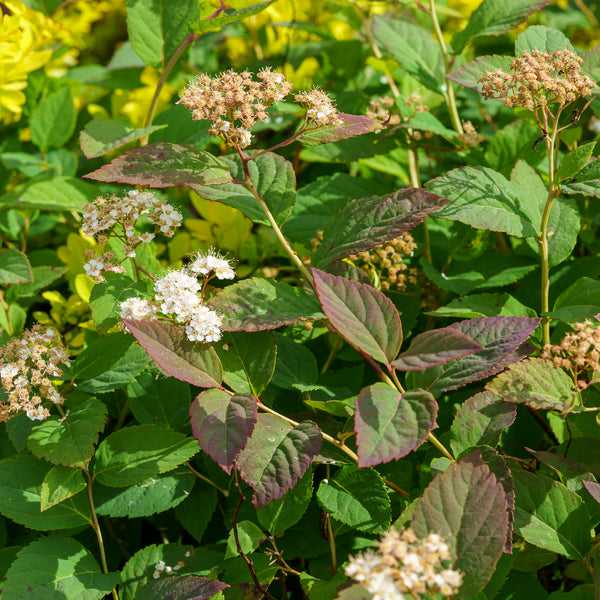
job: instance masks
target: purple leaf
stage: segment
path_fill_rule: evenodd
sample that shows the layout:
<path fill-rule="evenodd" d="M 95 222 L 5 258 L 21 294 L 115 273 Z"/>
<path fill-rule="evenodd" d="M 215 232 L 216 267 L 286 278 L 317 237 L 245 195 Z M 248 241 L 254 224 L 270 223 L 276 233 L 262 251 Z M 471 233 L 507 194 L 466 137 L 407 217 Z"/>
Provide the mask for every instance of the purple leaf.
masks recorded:
<path fill-rule="evenodd" d="M 403 188 L 386 196 L 362 198 L 349 203 L 339 211 L 331 224 L 325 228 L 322 242 L 313 256 L 313 265 L 321 268 L 336 260 L 376 247 L 409 231 L 421 223 L 424 218 L 448 203 L 446 199 L 420 189 L 412 188 Z"/>
<path fill-rule="evenodd" d="M 123 323 L 135 337 L 139 343 L 163 370 L 173 377 L 199 387 L 219 387 L 222 380 L 222 366 L 214 349 L 209 345 L 193 343 L 188 340 L 183 326 L 157 320 L 147 321 L 139 321 L 131 319 L 122 319 Z"/>
<path fill-rule="evenodd" d="M 254 489 L 253 504 L 259 508 L 283 496 L 302 477 L 321 448 L 322 436 L 318 427 L 308 420 L 293 427 L 275 415 L 260 414 L 252 435 L 237 459 L 237 466 L 242 479 Z"/>
<path fill-rule="evenodd" d="M 460 589 L 460 597 L 467 597 L 475 594 L 489 581 L 504 547 L 508 526 L 507 503 L 503 487 L 482 459 L 480 451 L 476 450 L 457 463 L 451 465 L 441 474 L 435 477 L 417 504 L 413 519 L 413 528 L 418 537 L 424 537 L 431 533 L 438 533 L 443 537 L 455 559 L 453 566 L 463 572 L 463 583 Z"/>
<path fill-rule="evenodd" d="M 220 159 L 205 151 L 189 146 L 165 143 L 158 143 L 147 145 L 127 152 L 84 177 L 100 181 L 145 185 L 155 188 L 182 186 L 222 184 L 232 180 L 228 168 Z"/>
<path fill-rule="evenodd" d="M 207 600 L 222 590 L 231 586 L 223 582 L 196 576 L 183 576 L 181 577 L 168 577 L 150 581 L 137 592 L 136 596 L 145 600 Z"/>
<path fill-rule="evenodd" d="M 522 403 L 537 409 L 550 409 L 560 411 L 564 411 L 571 407 L 574 401 L 573 380 L 559 367 L 554 366 L 551 361 L 541 358 L 530 358 L 512 365 L 505 371 L 496 377 L 486 385 L 486 389 L 500 397 L 507 402 Z"/>
<path fill-rule="evenodd" d="M 416 336 L 412 340 L 408 350 L 397 357 L 392 366 L 396 369 L 402 371 L 422 371 L 431 367 L 443 365 L 451 360 L 461 358 L 483 349 L 480 345 L 462 332 L 447 327 L 440 329 L 427 331 Z"/>
<path fill-rule="evenodd" d="M 600 504 L 600 484 L 594 481 L 582 480 L 583 484 L 592 497 Z"/>
<path fill-rule="evenodd" d="M 332 275 L 316 269 L 312 269 L 316 292 L 323 310 L 333 327 L 351 344 L 375 359 L 388 365 L 398 353 L 402 342 L 402 328 L 398 312 L 391 300 L 372 286 Z"/>
<path fill-rule="evenodd" d="M 382 126 L 381 122 L 375 119 L 360 115 L 356 115 L 344 113 L 339 113 L 338 116 L 343 121 L 341 125 L 326 127 L 321 127 L 315 130 L 311 130 L 299 136 L 299 140 L 306 145 L 317 145 L 325 143 L 334 142 L 381 130 Z"/>
<path fill-rule="evenodd" d="M 222 331 L 259 331 L 275 329 L 283 325 L 291 324 L 301 321 L 320 319 L 324 316 L 317 301 L 306 293 L 285 283 L 268 279 L 256 278 L 249 278 L 228 286 L 219 292 L 211 299 L 209 306 L 220 313 L 223 319 Z"/>
<path fill-rule="evenodd" d="M 355 423 L 358 463 L 360 467 L 372 466 L 401 458 L 417 448 L 424 442 L 432 429 L 436 427 L 437 403 L 431 394 L 422 390 L 413 390 L 402 393 L 383 383 L 376 383 L 360 391 L 356 399 Z"/>
<path fill-rule="evenodd" d="M 207 454 L 229 474 L 235 460 L 246 444 L 254 429 L 257 419 L 257 404 L 255 399 L 247 394 L 238 394 L 232 395 L 224 390 L 216 389 L 210 389 L 199 394 L 190 407 L 191 426 L 193 434 L 203 450 Z"/>
<path fill-rule="evenodd" d="M 458 322 L 448 326 L 465 334 L 481 345 L 483 349 L 475 353 L 452 362 L 441 369 L 441 372 L 435 372 L 435 380 L 426 388 L 435 396 L 443 391 L 455 390 L 472 382 L 494 375 L 510 364 L 520 359 L 523 355 L 518 350 L 534 331 L 540 322 L 540 318 L 512 317 L 481 317 Z"/>
<path fill-rule="evenodd" d="M 456 457 L 469 448 L 486 445 L 494 448 L 498 444 L 502 431 L 512 425 L 516 417 L 516 405 L 503 401 L 490 392 L 481 392 L 467 399 L 458 409 L 450 430 L 450 444 Z"/>

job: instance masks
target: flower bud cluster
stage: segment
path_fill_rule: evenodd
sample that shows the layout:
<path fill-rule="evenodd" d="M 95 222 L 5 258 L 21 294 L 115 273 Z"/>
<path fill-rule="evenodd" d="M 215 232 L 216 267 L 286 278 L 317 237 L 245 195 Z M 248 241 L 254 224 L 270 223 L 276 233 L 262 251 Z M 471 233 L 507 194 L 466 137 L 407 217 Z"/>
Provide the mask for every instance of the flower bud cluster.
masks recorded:
<path fill-rule="evenodd" d="M 154 299 L 150 300 L 138 297 L 132 297 L 121 303 L 121 318 L 140 320 L 151 320 L 163 316 L 176 322 L 185 324 L 187 337 L 190 341 L 207 343 L 218 341 L 221 337 L 222 318 L 204 304 L 203 293 L 209 280 L 215 277 L 219 279 L 234 279 L 235 273 L 229 261 L 214 253 L 210 252 L 205 254 L 198 254 L 192 262 L 182 269 L 169 272 L 154 283 Z"/>
<path fill-rule="evenodd" d="M 458 140 L 465 146 L 469 148 L 473 148 L 479 145 L 485 139 L 483 135 L 479 134 L 471 122 L 472 121 L 468 121 L 463 123 L 463 133 L 458 135 Z"/>
<path fill-rule="evenodd" d="M 371 550 L 351 558 L 345 569 L 347 575 L 365 586 L 368 591 L 374 594 L 374 600 L 404 600 L 406 594 L 412 598 L 416 598 L 416 594 L 437 592 L 446 597 L 456 594 L 462 582 L 462 573 L 444 566 L 451 558 L 448 547 L 437 534 L 432 534 L 420 541 L 410 528 L 401 532 L 392 527 L 382 538 L 377 552 Z"/>
<path fill-rule="evenodd" d="M 508 73 L 501 70 L 491 71 L 481 76 L 478 81 L 482 86 L 482 94 L 487 99 L 492 98 L 501 100 L 508 107 L 519 106 L 533 111 L 538 108 L 556 102 L 562 106 L 589 95 L 596 86 L 595 82 L 589 77 L 581 73 L 582 58 L 567 49 L 550 53 L 538 50 L 533 50 L 513 59 Z"/>
<path fill-rule="evenodd" d="M 59 336 L 51 329 L 44 330 L 39 324 L 28 330 L 24 331 L 21 337 L 11 339 L 0 351 L 0 376 L 2 388 L 7 395 L 7 399 L 0 404 L 0 422 L 6 421 L 17 414 L 25 412 L 31 420 L 45 420 L 50 414 L 48 409 L 42 405 L 46 400 L 56 404 L 62 404 L 64 400 L 51 381 L 62 376 L 63 372 L 59 365 L 70 366 L 69 357 L 65 348 L 60 342 Z"/>
<path fill-rule="evenodd" d="M 254 80 L 252 74 L 247 70 L 240 73 L 230 70 L 214 77 L 204 74 L 198 76 L 195 82 L 189 84 L 180 95 L 179 102 L 192 111 L 193 120 L 209 119 L 212 123 L 209 133 L 214 136 L 220 136 L 231 146 L 237 145 L 244 148 L 251 144 L 251 129 L 257 122 L 269 118 L 266 109 L 289 94 L 293 85 L 281 74 L 266 67 L 257 74 L 258 81 Z"/>
<path fill-rule="evenodd" d="M 377 275 L 382 290 L 405 291 L 408 285 L 416 285 L 418 273 L 416 269 L 408 267 L 403 258 L 412 256 L 417 246 L 411 233 L 406 233 L 385 244 L 349 257 L 360 268 L 370 274 L 374 270 Z"/>
<path fill-rule="evenodd" d="M 382 97 L 371 99 L 369 103 L 369 107 L 366 111 L 366 116 L 370 118 L 378 121 L 382 124 L 382 128 L 392 127 L 400 124 L 401 120 L 400 115 L 395 113 L 391 110 L 395 105 L 394 97 L 386 96 L 387 97 Z"/>
<path fill-rule="evenodd" d="M 182 215 L 163 199 L 157 198 L 153 193 L 146 191 L 130 190 L 123 198 L 113 195 L 106 197 L 99 196 L 93 203 L 86 204 L 83 209 L 82 231 L 86 236 L 93 237 L 101 244 L 106 244 L 111 237 L 120 239 L 124 243 L 123 251 L 126 258 L 135 258 L 137 247 L 142 243 L 149 243 L 159 233 L 171 238 L 182 221 Z M 106 271 L 123 272 L 124 268 L 113 251 L 108 251 L 97 257 L 92 250 L 86 256 L 89 260 L 84 266 L 86 274 L 98 281 L 104 280 L 102 274 Z M 135 229 L 136 224 L 142 215 L 146 215 L 149 222 L 155 225 L 154 232 L 139 233 Z"/>
<path fill-rule="evenodd" d="M 295 100 L 305 107 L 309 126 L 313 125 L 319 127 L 333 126 L 342 124 L 338 111 L 330 97 L 324 92 L 316 87 L 311 90 L 299 93 L 295 95 Z"/>
<path fill-rule="evenodd" d="M 600 371 L 600 322 L 586 321 L 574 324 L 574 332 L 567 333 L 559 345 L 546 345 L 543 350 L 542 357 L 552 361 L 555 366 L 560 367 L 579 373 L 583 371 Z"/>

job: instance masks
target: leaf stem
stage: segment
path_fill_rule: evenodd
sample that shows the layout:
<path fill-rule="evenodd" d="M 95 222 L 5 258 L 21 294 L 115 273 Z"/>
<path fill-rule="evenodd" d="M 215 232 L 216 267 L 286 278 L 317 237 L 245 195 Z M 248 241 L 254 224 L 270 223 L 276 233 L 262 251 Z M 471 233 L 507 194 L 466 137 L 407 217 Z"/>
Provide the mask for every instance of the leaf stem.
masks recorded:
<path fill-rule="evenodd" d="M 187 461 L 184 463 L 192 473 L 199 479 L 209 484 L 219 492 L 226 497 L 230 496 L 229 495 L 229 491 L 221 488 L 218 486 L 211 480 L 202 474 L 198 471 Z"/>
<path fill-rule="evenodd" d="M 434 434 L 430 432 L 427 439 L 433 445 L 448 459 L 453 462 L 456 462 L 454 458 L 450 453 L 444 446 L 437 438 Z"/>

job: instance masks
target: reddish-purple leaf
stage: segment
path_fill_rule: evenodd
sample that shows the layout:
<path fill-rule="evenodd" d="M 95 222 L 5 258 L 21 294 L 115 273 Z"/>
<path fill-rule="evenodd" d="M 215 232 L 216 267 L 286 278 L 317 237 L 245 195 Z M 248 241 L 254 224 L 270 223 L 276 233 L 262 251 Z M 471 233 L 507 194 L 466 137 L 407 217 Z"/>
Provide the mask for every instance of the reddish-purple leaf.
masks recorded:
<path fill-rule="evenodd" d="M 467 399 L 458 409 L 450 430 L 450 444 L 455 455 L 459 455 L 470 448 L 486 445 L 494 448 L 498 444 L 502 431 L 512 425 L 516 417 L 516 406 L 502 400 L 490 392 L 481 392 Z"/>
<path fill-rule="evenodd" d="M 418 502 L 413 516 L 413 529 L 420 538 L 432 533 L 439 533 L 448 545 L 455 560 L 453 566 L 463 572 L 463 583 L 460 589 L 460 597 L 469 597 L 481 589 L 489 580 L 502 553 L 508 528 L 507 503 L 503 487 L 482 459 L 480 451 L 476 450 L 457 463 L 451 465 L 441 474 L 435 477 Z"/>
<path fill-rule="evenodd" d="M 402 342 L 402 328 L 398 312 L 391 300 L 372 286 L 332 275 L 316 269 L 312 269 L 316 292 L 324 312 L 331 324 L 348 342 L 376 360 L 388 365 L 398 353 Z"/>
<path fill-rule="evenodd" d="M 298 138 L 304 145 L 317 145 L 342 140 L 377 131 L 382 129 L 381 122 L 375 119 L 366 116 L 343 113 L 339 113 L 338 116 L 342 120 L 342 124 L 328 127 L 321 127 L 315 130 L 311 130 L 303 134 Z"/>
<path fill-rule="evenodd" d="M 441 329 L 427 331 L 414 337 L 407 351 L 399 355 L 392 365 L 395 369 L 402 371 L 422 371 L 431 367 L 443 365 L 451 360 L 461 358 L 482 350 L 482 346 L 463 333 L 447 326 Z"/>
<path fill-rule="evenodd" d="M 157 143 L 147 145 L 127 152 L 84 177 L 100 181 L 113 182 L 141 185 L 148 185 L 154 188 L 200 185 L 216 185 L 225 183 L 232 180 L 228 168 L 222 161 L 208 152 L 189 146 L 165 143 Z"/>
<path fill-rule="evenodd" d="M 507 370 L 500 374 L 486 385 L 486 389 L 508 402 L 522 403 L 537 409 L 551 409 L 563 412 L 572 406 L 574 399 L 573 382 L 570 376 L 562 369 L 553 365 L 551 361 L 541 358 L 530 358 L 509 366 Z"/>
<path fill-rule="evenodd" d="M 190 407 L 190 420 L 193 434 L 203 450 L 207 454 L 229 474 L 235 460 L 246 444 L 254 429 L 257 419 L 257 404 L 255 399 L 247 394 L 238 394 L 232 395 L 226 391 L 214 388 L 200 393 Z"/>
<path fill-rule="evenodd" d="M 209 303 L 210 307 L 219 312 L 223 317 L 222 331 L 259 331 L 275 329 L 283 325 L 291 324 L 301 321 L 320 319 L 324 316 L 316 299 L 300 289 L 291 286 L 283 282 L 260 278 L 250 278 L 225 287 L 214 296 Z"/>
<path fill-rule="evenodd" d="M 496 374 L 513 362 L 521 359 L 524 355 L 517 350 L 524 343 L 535 330 L 540 322 L 540 318 L 514 317 L 480 317 L 455 323 L 449 326 L 454 329 L 465 334 L 481 345 L 483 349 L 475 353 L 452 362 L 441 369 L 431 372 L 435 377 L 427 388 L 434 396 L 444 391 L 457 389 L 470 383 Z M 427 378 L 427 370 L 424 377 Z"/>
<path fill-rule="evenodd" d="M 321 448 L 322 435 L 319 429 L 314 423 L 307 421 L 294 427 L 274 415 L 260 414 L 252 435 L 236 461 L 240 475 L 254 490 L 252 501 L 257 509 L 281 497 L 302 477 Z"/>
<path fill-rule="evenodd" d="M 583 484 L 592 497 L 600 504 L 600 484 L 594 481 L 582 480 Z"/>
<path fill-rule="evenodd" d="M 178 379 L 199 387 L 219 387 L 222 380 L 222 366 L 214 349 L 208 344 L 193 343 L 188 340 L 183 326 L 157 320 L 147 321 L 139 321 L 131 319 L 123 319 L 123 323 L 146 351 L 165 372 Z"/>
<path fill-rule="evenodd" d="M 196 576 L 184 576 L 180 577 L 167 577 L 160 579 L 150 581 L 136 592 L 136 596 L 145 600 L 207 600 L 222 590 L 231 586 L 223 582 Z"/>
<path fill-rule="evenodd" d="M 403 188 L 386 196 L 362 198 L 349 203 L 337 213 L 332 223 L 325 228 L 322 242 L 314 254 L 312 261 L 315 266 L 321 268 L 334 261 L 362 251 L 368 250 L 396 238 L 417 226 L 428 215 L 446 205 L 449 201 L 434 194 L 415 188 Z"/>
<path fill-rule="evenodd" d="M 401 458 L 417 448 L 424 442 L 432 429 L 436 427 L 437 403 L 431 394 L 422 390 L 413 390 L 402 393 L 383 383 L 376 383 L 360 391 L 356 399 L 355 423 L 358 463 L 360 467 L 372 466 Z"/>

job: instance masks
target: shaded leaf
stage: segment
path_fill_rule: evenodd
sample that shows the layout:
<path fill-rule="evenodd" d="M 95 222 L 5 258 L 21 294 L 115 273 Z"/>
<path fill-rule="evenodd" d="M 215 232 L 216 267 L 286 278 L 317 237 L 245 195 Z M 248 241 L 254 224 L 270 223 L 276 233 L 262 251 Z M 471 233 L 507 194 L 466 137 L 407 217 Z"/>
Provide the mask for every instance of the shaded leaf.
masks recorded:
<path fill-rule="evenodd" d="M 217 507 L 217 491 L 212 486 L 195 485 L 192 490 L 185 500 L 176 506 L 175 511 L 175 515 L 186 531 L 195 538 L 197 542 L 201 542 L 202 538 Z"/>
<path fill-rule="evenodd" d="M 513 423 L 516 417 L 516 407 L 512 403 L 505 402 L 490 392 L 481 392 L 467 399 L 458 409 L 450 430 L 450 444 L 456 457 L 469 448 L 486 445 L 493 448 L 498 444 L 501 433 Z"/>
<path fill-rule="evenodd" d="M 220 159 L 207 152 L 191 146 L 163 143 L 155 143 L 131 150 L 114 159 L 108 164 L 84 176 L 89 179 L 100 181 L 124 183 L 136 185 L 146 185 L 156 188 L 180 186 L 209 185 L 221 184 L 231 180 L 226 164 Z"/>
<path fill-rule="evenodd" d="M 592 497 L 600 504 L 600 484 L 594 481 L 582 480 L 583 484 Z"/>
<path fill-rule="evenodd" d="M 181 576 L 179 577 L 170 577 L 162 579 L 150 581 L 139 590 L 137 596 L 146 600 L 207 600 L 222 590 L 230 587 L 228 584 L 214 580 L 196 576 Z"/>
<path fill-rule="evenodd" d="M 17 553 L 17 558 L 8 571 L 2 590 L 2 600 L 25 600 L 25 598 L 54 598 L 64 600 L 101 600 L 118 584 L 119 573 L 104 574 L 93 556 L 78 540 L 62 535 L 53 534 L 33 542 Z"/>
<path fill-rule="evenodd" d="M 451 360 L 470 355 L 482 349 L 480 345 L 460 331 L 448 327 L 440 329 L 427 331 L 418 335 L 413 338 L 407 351 L 401 354 L 391 363 L 394 368 L 401 371 L 421 371 L 434 366 L 444 365 Z"/>
<path fill-rule="evenodd" d="M 237 527 L 238 531 L 238 538 L 242 552 L 247 555 L 255 551 L 266 537 L 260 528 L 254 523 L 248 520 L 239 522 Z M 229 533 L 225 555 L 225 560 L 239 555 L 233 528 Z"/>
<path fill-rule="evenodd" d="M 139 139 L 153 132 L 166 127 L 166 125 L 155 125 L 137 129 L 130 126 L 127 120 L 101 119 L 95 119 L 88 122 L 79 135 L 79 140 L 81 149 L 86 158 L 92 158 L 101 156 L 134 140 Z"/>
<path fill-rule="evenodd" d="M 473 60 L 465 63 L 448 74 L 448 78 L 458 83 L 467 88 L 472 89 L 481 93 L 482 87 L 478 81 L 484 73 L 500 70 L 508 73 L 512 59 L 510 56 L 498 55 L 489 55 L 485 56 L 480 56 Z"/>
<path fill-rule="evenodd" d="M 319 387 L 316 383 L 318 375 L 317 363 L 315 358 L 311 351 L 302 344 L 291 339 L 281 334 L 274 333 L 277 346 L 277 357 L 272 382 L 279 387 L 292 390 L 295 389 L 302 391 Z"/>
<path fill-rule="evenodd" d="M 80 469 L 57 466 L 53 466 L 48 472 L 44 478 L 41 488 L 40 503 L 40 510 L 44 511 L 53 506 L 58 504 L 64 500 L 73 496 L 82 490 L 86 487 L 86 482 Z"/>
<path fill-rule="evenodd" d="M 533 545 L 564 555 L 569 559 L 582 560 L 591 546 L 590 525 L 589 517 L 582 500 L 579 496 L 560 483 L 543 476 L 522 471 L 513 474 L 516 496 L 515 519 L 514 525 L 515 531 Z"/>
<path fill-rule="evenodd" d="M 390 522 L 390 500 L 380 475 L 374 469 L 360 469 L 353 465 L 349 465 L 341 468 L 331 479 L 322 481 L 317 491 L 317 499 L 322 508 L 334 519 L 343 523 L 354 529 L 371 534 L 380 533 L 388 529 Z"/>
<path fill-rule="evenodd" d="M 270 414 L 260 414 L 255 428 L 246 446 L 237 459 L 240 476 L 254 489 L 253 504 L 259 508 L 283 496 L 287 490 L 291 489 L 304 474 L 321 447 L 322 437 L 320 430 L 314 423 L 307 421 L 293 427 L 281 419 Z"/>
<path fill-rule="evenodd" d="M 314 279 L 315 289 L 323 310 L 333 327 L 352 345 L 375 359 L 388 365 L 398 353 L 402 342 L 402 328 L 397 309 L 389 298 L 370 285 L 352 281 L 326 273 L 317 269 L 311 269 Z"/>
<path fill-rule="evenodd" d="M 255 398 L 247 394 L 238 394 L 232 395 L 222 390 L 212 389 L 199 394 L 190 407 L 191 423 L 193 434 L 204 451 L 229 474 L 236 459 L 245 446 L 254 429 L 257 419 L 257 404 Z"/>
<path fill-rule="evenodd" d="M 95 478 L 100 484 L 112 487 L 123 487 L 141 482 L 157 474 L 169 471 L 194 456 L 200 449 L 195 439 L 155 425 L 136 425 L 115 431 L 105 438 L 99 446 L 95 456 L 94 469 Z"/>
<path fill-rule="evenodd" d="M 454 567 L 463 572 L 463 581 L 460 591 L 461 597 L 473 595 L 485 585 L 491 576 L 504 547 L 508 525 L 507 504 L 504 489 L 481 458 L 481 453 L 477 450 L 465 457 L 459 462 L 451 465 L 441 474 L 435 477 L 416 505 L 413 520 L 413 528 L 418 537 L 425 537 L 430 533 L 439 533 L 449 546 L 451 554 L 455 558 Z"/>
<path fill-rule="evenodd" d="M 585 166 L 574 178 L 569 181 L 563 181 L 561 185 L 561 192 L 568 194 L 576 194 L 580 193 L 589 196 L 597 197 L 600 196 L 600 162 L 597 158 Z"/>
<path fill-rule="evenodd" d="M 356 399 L 354 429 L 357 435 L 357 445 L 358 463 L 360 467 L 371 466 L 399 459 L 420 446 L 427 438 L 431 430 L 437 427 L 436 419 L 438 408 L 436 401 L 430 393 L 422 390 L 412 390 L 402 393 L 383 383 L 376 383 L 361 390 Z"/>
<path fill-rule="evenodd" d="M 522 403 L 537 409 L 548 409 L 564 411 L 573 405 L 575 400 L 573 388 L 573 380 L 562 368 L 554 366 L 550 360 L 535 357 L 527 359 L 510 366 L 486 385 L 486 389 L 500 397 L 507 402 Z"/>
<path fill-rule="evenodd" d="M 318 301 L 302 290 L 293 287 L 283 282 L 259 278 L 249 278 L 226 287 L 215 295 L 209 303 L 210 307 L 220 313 L 223 318 L 222 331 L 258 331 L 275 329 L 283 325 L 291 324 L 301 321 L 320 319 L 324 316 L 320 309 Z"/>
<path fill-rule="evenodd" d="M 33 281 L 33 276 L 32 269 L 26 255 L 18 250 L 9 248 L 4 251 L 0 257 L 0 284 L 5 285 L 20 284 Z"/>
<path fill-rule="evenodd" d="M 343 124 L 326 127 L 319 127 L 315 130 L 310 130 L 305 133 L 300 135 L 298 139 L 305 145 L 318 145 L 324 143 L 334 142 L 381 130 L 381 121 L 361 115 L 357 115 L 342 113 L 337 114 Z"/>
<path fill-rule="evenodd" d="M 582 322 L 588 319 L 592 319 L 596 314 L 600 313 L 600 281 L 595 280 L 588 277 L 580 277 L 570 286 L 559 295 L 554 304 L 553 310 L 548 314 L 551 318 L 560 320 L 570 323 Z"/>
<path fill-rule="evenodd" d="M 368 250 L 385 242 L 396 238 L 417 226 L 428 215 L 444 206 L 448 201 L 435 195 L 416 188 L 404 188 L 385 196 L 362 198 L 349 203 L 337 213 L 332 223 L 324 230 L 322 243 L 312 257 L 313 266 L 321 268 L 334 261 L 362 251 Z"/>
<path fill-rule="evenodd" d="M 183 326 L 155 320 L 151 321 L 137 321 L 130 319 L 123 319 L 123 323 L 146 351 L 164 371 L 176 378 L 199 387 L 218 387 L 222 379 L 222 366 L 215 351 L 210 345 L 193 343 L 188 340 Z"/>

